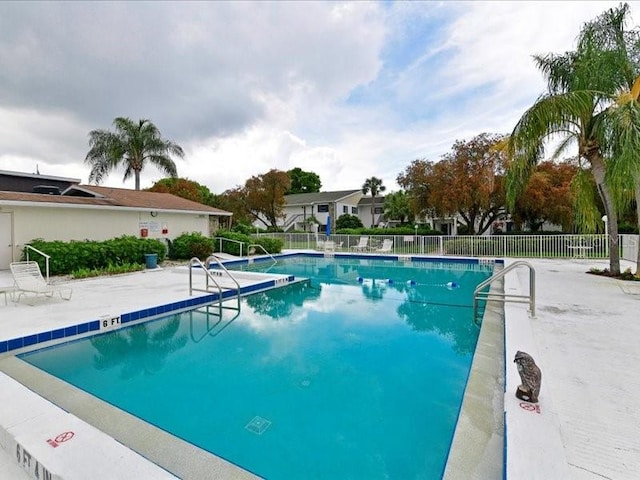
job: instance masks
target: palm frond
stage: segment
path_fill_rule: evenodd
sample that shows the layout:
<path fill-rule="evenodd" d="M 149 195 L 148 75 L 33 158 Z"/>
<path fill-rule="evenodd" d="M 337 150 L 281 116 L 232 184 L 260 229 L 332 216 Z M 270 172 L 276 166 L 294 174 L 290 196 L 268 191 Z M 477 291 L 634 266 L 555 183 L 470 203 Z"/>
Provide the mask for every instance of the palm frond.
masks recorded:
<path fill-rule="evenodd" d="M 598 201 L 594 187 L 591 174 L 588 170 L 583 169 L 579 169 L 572 181 L 570 186 L 574 197 L 574 207 L 575 214 L 574 223 L 579 232 L 586 233 L 596 233 L 597 227 L 601 221 L 600 213 L 597 207 Z"/>

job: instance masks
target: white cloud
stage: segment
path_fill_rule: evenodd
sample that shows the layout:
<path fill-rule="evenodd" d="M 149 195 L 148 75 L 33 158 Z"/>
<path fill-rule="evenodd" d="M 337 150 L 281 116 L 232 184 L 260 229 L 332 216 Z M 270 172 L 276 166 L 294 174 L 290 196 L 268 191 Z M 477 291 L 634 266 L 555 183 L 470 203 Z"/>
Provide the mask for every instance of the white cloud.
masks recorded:
<path fill-rule="evenodd" d="M 72 3 L 36 4 L 0 3 L 0 97 L 0 169 L 34 171 L 36 163 L 49 174 L 87 179 L 88 169 L 82 163 L 88 147 L 87 133 L 94 128 L 109 128 L 114 117 L 151 118 L 166 137 L 181 144 L 188 155 L 177 162 L 179 174 L 204 184 L 217 193 L 244 183 L 250 177 L 275 168 L 286 170 L 297 167 L 320 174 L 324 190 L 359 188 L 367 177 L 381 176 L 389 192 L 396 189 L 395 178 L 415 158 L 439 159 L 457 139 L 468 139 L 482 132 L 507 133 L 545 85 L 531 58 L 531 54 L 572 50 L 581 25 L 618 2 L 354 2 Z M 151 167 L 143 173 L 143 188 L 162 176 Z M 122 187 L 122 173 L 113 172 L 106 184 Z"/>

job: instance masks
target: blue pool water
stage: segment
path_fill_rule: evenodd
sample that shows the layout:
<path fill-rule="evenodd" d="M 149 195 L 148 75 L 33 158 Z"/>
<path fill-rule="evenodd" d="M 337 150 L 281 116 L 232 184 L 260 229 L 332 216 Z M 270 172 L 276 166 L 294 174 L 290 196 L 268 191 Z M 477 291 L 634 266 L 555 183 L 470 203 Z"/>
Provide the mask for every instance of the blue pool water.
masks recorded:
<path fill-rule="evenodd" d="M 243 298 L 241 313 L 226 309 L 222 319 L 214 315 L 217 307 L 180 314 L 21 356 L 26 361 L 165 430 L 268 479 L 436 479 L 442 476 L 478 333 L 472 321 L 472 294 L 475 286 L 490 275 L 488 267 L 459 264 L 400 263 L 387 261 L 305 258 L 258 267 L 311 278 L 307 281 Z"/>

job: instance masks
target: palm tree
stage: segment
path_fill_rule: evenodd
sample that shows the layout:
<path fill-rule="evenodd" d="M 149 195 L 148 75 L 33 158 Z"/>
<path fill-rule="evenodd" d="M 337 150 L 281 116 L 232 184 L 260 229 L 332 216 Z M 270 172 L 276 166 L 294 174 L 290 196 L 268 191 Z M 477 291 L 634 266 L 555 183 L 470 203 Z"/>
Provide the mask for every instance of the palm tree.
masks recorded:
<path fill-rule="evenodd" d="M 177 167 L 169 155 L 175 155 L 181 158 L 185 155 L 180 146 L 168 140 L 163 139 L 157 127 L 149 120 L 143 119 L 135 122 L 128 118 L 118 117 L 113 122 L 115 131 L 99 130 L 94 130 L 89 133 L 89 141 L 90 149 L 85 158 L 85 163 L 91 165 L 91 171 L 89 177 L 89 182 L 101 183 L 111 171 L 122 164 L 125 169 L 123 182 L 133 175 L 135 180 L 135 189 L 140 191 L 140 173 L 147 162 L 154 164 L 165 173 L 172 177 L 177 177 Z"/>
<path fill-rule="evenodd" d="M 389 194 L 385 197 L 385 201 L 383 206 L 385 218 L 389 219 L 398 220 L 402 224 L 414 222 L 414 215 L 411 209 L 409 195 L 403 190 Z"/>
<path fill-rule="evenodd" d="M 640 150 L 640 76 L 638 76 L 630 91 L 622 91 L 615 104 L 608 109 L 607 116 L 608 125 L 610 129 L 609 133 L 615 141 L 611 143 L 611 152 L 612 164 L 608 174 L 609 182 L 619 190 L 618 200 L 624 207 L 634 198 L 636 205 L 636 212 L 637 222 L 640 227 L 640 160 L 637 155 Z M 640 276 L 640 248 L 637 248 L 635 276 Z"/>
<path fill-rule="evenodd" d="M 623 150 L 630 154 L 628 148 L 611 135 L 613 115 L 608 114 L 608 110 L 620 89 L 630 89 L 633 82 L 632 67 L 623 26 L 628 6 L 622 5 L 615 9 L 610 9 L 593 21 L 585 24 L 579 37 L 577 50 L 560 55 L 535 56 L 535 61 L 547 79 L 548 89 L 523 115 L 515 127 L 509 140 L 508 149 L 511 161 L 507 182 L 507 202 L 512 206 L 538 161 L 542 159 L 544 152 L 544 143 L 555 136 L 563 139 L 555 153 L 556 158 L 570 146 L 576 144 L 580 160 L 589 168 L 594 180 L 608 220 L 610 271 L 612 275 L 620 275 L 620 264 L 618 236 L 617 194 L 612 189 L 607 177 L 613 163 L 611 153 L 621 154 Z M 593 222 L 593 214 L 580 217 Z"/>
<path fill-rule="evenodd" d="M 387 189 L 383 184 L 382 180 L 374 176 L 370 178 L 365 181 L 362 187 L 362 193 L 366 195 L 370 192 L 372 197 L 371 210 L 371 214 L 372 220 L 371 227 L 374 228 L 375 219 L 374 215 L 375 211 L 375 200 L 379 193 L 383 192 Z"/>

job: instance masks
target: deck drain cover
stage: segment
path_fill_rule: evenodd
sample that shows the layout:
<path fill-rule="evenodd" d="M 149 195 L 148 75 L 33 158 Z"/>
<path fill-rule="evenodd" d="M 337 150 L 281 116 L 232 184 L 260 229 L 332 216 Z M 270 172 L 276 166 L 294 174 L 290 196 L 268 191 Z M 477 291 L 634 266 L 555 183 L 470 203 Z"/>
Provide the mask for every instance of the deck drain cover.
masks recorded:
<path fill-rule="evenodd" d="M 245 427 L 246 429 L 258 435 L 262 435 L 269 427 L 272 422 L 259 416 L 255 416 Z"/>

